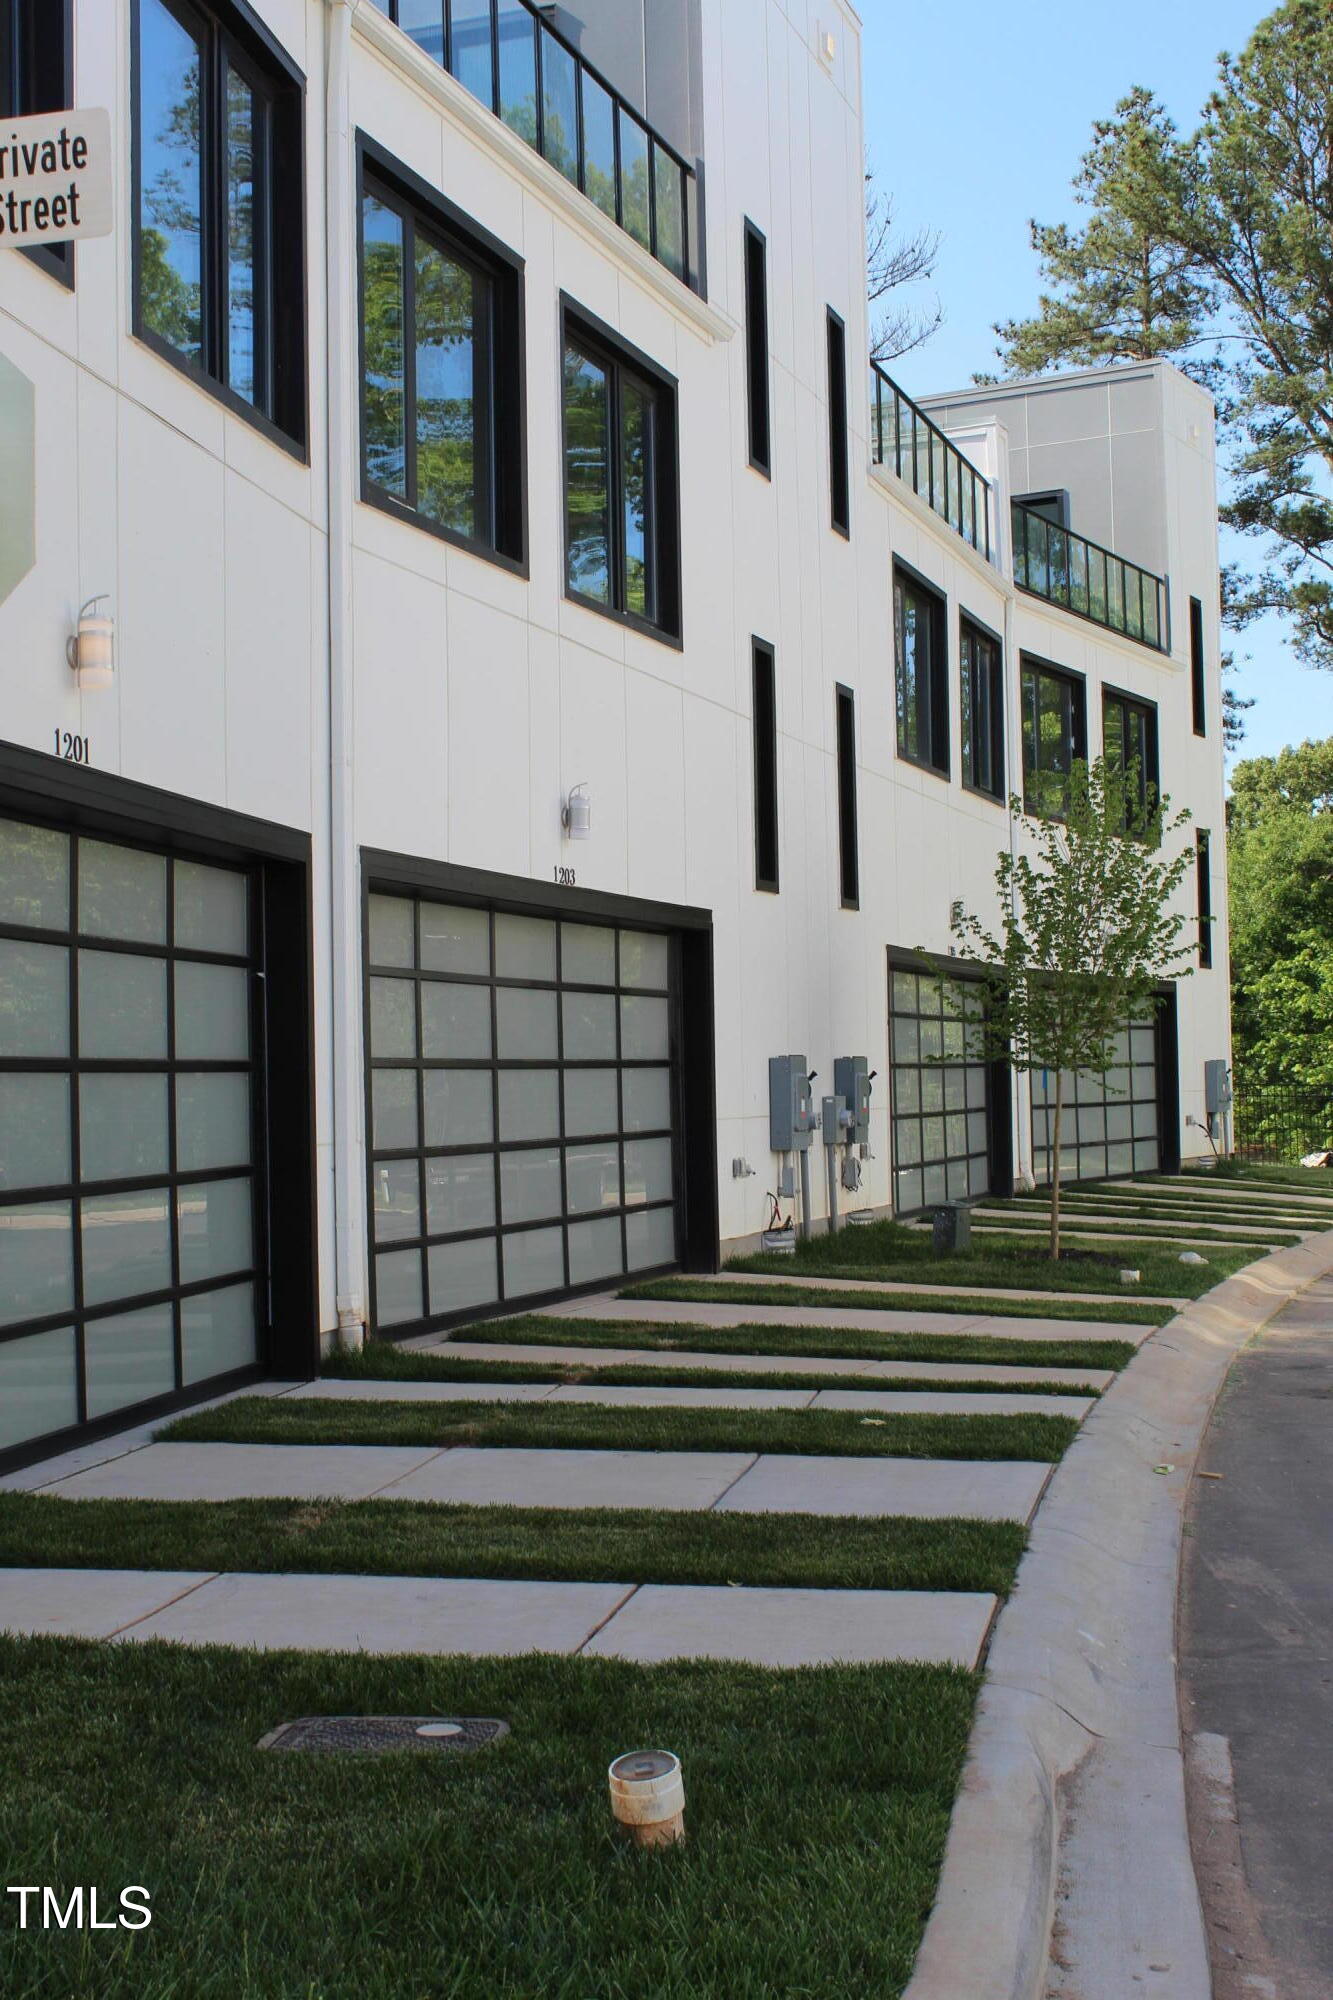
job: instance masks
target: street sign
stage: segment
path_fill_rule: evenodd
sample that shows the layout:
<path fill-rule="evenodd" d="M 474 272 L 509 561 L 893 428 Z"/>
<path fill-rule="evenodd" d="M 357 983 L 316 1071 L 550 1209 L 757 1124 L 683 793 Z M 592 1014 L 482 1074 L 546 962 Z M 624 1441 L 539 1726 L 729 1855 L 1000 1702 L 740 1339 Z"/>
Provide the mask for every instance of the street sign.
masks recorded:
<path fill-rule="evenodd" d="M 113 226 L 113 171 L 109 113 L 104 109 L 62 111 L 0 122 L 0 247 L 18 248 L 110 234 Z"/>

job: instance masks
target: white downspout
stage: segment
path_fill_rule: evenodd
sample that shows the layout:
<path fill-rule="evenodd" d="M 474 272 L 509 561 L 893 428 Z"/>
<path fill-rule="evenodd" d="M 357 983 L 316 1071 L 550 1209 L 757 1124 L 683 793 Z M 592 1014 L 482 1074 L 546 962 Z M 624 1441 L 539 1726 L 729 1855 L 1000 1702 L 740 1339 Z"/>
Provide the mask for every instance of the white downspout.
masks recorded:
<path fill-rule="evenodd" d="M 1008 841 L 1012 861 L 1017 859 L 1017 827 L 1009 800 L 1022 790 L 1022 725 L 1021 669 L 1015 648 L 1015 608 L 1012 521 L 1009 484 L 1007 431 L 999 422 L 995 426 L 995 499 L 998 518 L 995 528 L 1001 573 L 1011 587 L 1004 600 L 1003 636 L 1006 678 L 1013 690 L 1005 735 L 1005 794 Z M 1024 1072 L 1012 1072 L 1014 1089 L 1015 1187 L 1035 1184 L 1030 1077 Z M 1016 908 L 1016 890 L 1010 894 Z"/>
<path fill-rule="evenodd" d="M 366 1219 L 361 1144 L 361 939 L 359 866 L 355 837 L 353 776 L 354 700 L 351 648 L 352 592 L 351 558 L 355 388 L 352 361 L 356 342 L 351 319 L 354 290 L 351 250 L 354 236 L 350 79 L 353 0 L 331 0 L 327 25 L 325 131 L 327 557 L 328 563 L 330 974 L 332 1029 L 334 1148 L 334 1224 L 338 1339 L 345 1347 L 360 1348 L 365 1338 Z"/>

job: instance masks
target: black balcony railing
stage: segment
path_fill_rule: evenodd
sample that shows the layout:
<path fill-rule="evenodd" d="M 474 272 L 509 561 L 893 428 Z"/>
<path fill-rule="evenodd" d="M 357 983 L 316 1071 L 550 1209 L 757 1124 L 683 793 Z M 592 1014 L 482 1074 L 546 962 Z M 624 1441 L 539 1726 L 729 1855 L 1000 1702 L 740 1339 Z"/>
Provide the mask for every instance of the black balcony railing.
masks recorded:
<path fill-rule="evenodd" d="M 699 290 L 697 246 L 700 239 L 696 177 L 678 153 L 644 123 L 623 98 L 527 0 L 375 0 L 373 4 L 681 281 Z"/>
<path fill-rule="evenodd" d="M 1019 502 L 1013 502 L 1014 581 L 1022 589 L 1159 651 L 1168 650 L 1168 595 L 1165 581 Z"/>
<path fill-rule="evenodd" d="M 870 409 L 873 462 L 887 466 L 940 516 L 954 531 L 988 561 L 992 558 L 989 483 L 928 415 L 913 402 L 874 361 L 870 368 Z"/>

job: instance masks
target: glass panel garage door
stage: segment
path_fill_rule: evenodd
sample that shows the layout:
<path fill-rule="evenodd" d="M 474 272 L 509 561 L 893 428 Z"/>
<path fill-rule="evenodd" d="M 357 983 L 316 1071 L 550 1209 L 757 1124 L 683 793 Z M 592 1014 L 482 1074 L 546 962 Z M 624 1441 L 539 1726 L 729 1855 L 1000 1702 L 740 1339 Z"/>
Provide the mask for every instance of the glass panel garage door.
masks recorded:
<path fill-rule="evenodd" d="M 976 1026 L 985 1011 L 982 987 L 966 981 L 941 981 L 915 972 L 892 970 L 890 978 L 891 1105 L 895 1214 L 911 1213 L 936 1202 L 982 1195 L 990 1188 L 988 1070 L 979 1048 Z"/>
<path fill-rule="evenodd" d="M 545 1295 L 676 1262 L 671 941 L 668 936 L 379 894 L 369 898 L 370 1191 L 376 1324 L 385 1329 L 481 1311 L 498 1303 Z"/>
<path fill-rule="evenodd" d="M 1063 1097 L 1061 1160 L 1061 1181 L 1096 1179 L 1160 1168 L 1160 1123 L 1155 1028 L 1146 1017 L 1121 1030 L 1115 1039 L 1114 1066 L 1105 1073 L 1066 1073 Z M 1034 1174 L 1039 1183 L 1050 1183 L 1054 1123 L 1055 1076 L 1036 1070 L 1031 1074 Z"/>
<path fill-rule="evenodd" d="M 256 1362 L 260 1280 L 253 1144 L 251 885 L 247 873 L 0 817 L 0 1449 L 105 1416 Z"/>

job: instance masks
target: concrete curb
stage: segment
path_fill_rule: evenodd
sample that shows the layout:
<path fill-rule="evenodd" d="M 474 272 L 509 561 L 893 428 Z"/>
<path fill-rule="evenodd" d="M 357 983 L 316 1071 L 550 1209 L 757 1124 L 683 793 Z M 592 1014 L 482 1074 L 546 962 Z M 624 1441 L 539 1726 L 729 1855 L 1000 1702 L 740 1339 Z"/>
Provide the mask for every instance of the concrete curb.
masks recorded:
<path fill-rule="evenodd" d="M 1239 1348 L 1306 1286 L 1333 1269 L 1333 1231 L 1265 1256 L 1191 1304 L 1150 1338 L 1094 1410 L 1046 1489 L 1013 1594 L 997 1623 L 935 1905 L 904 2000 L 1122 2000 L 1129 1992 L 1166 2000 L 1210 2000 L 1208 1955 L 1189 1844 L 1175 1670 L 1175 1613 L 1183 1515 L 1195 1458 L 1228 1367 Z"/>

